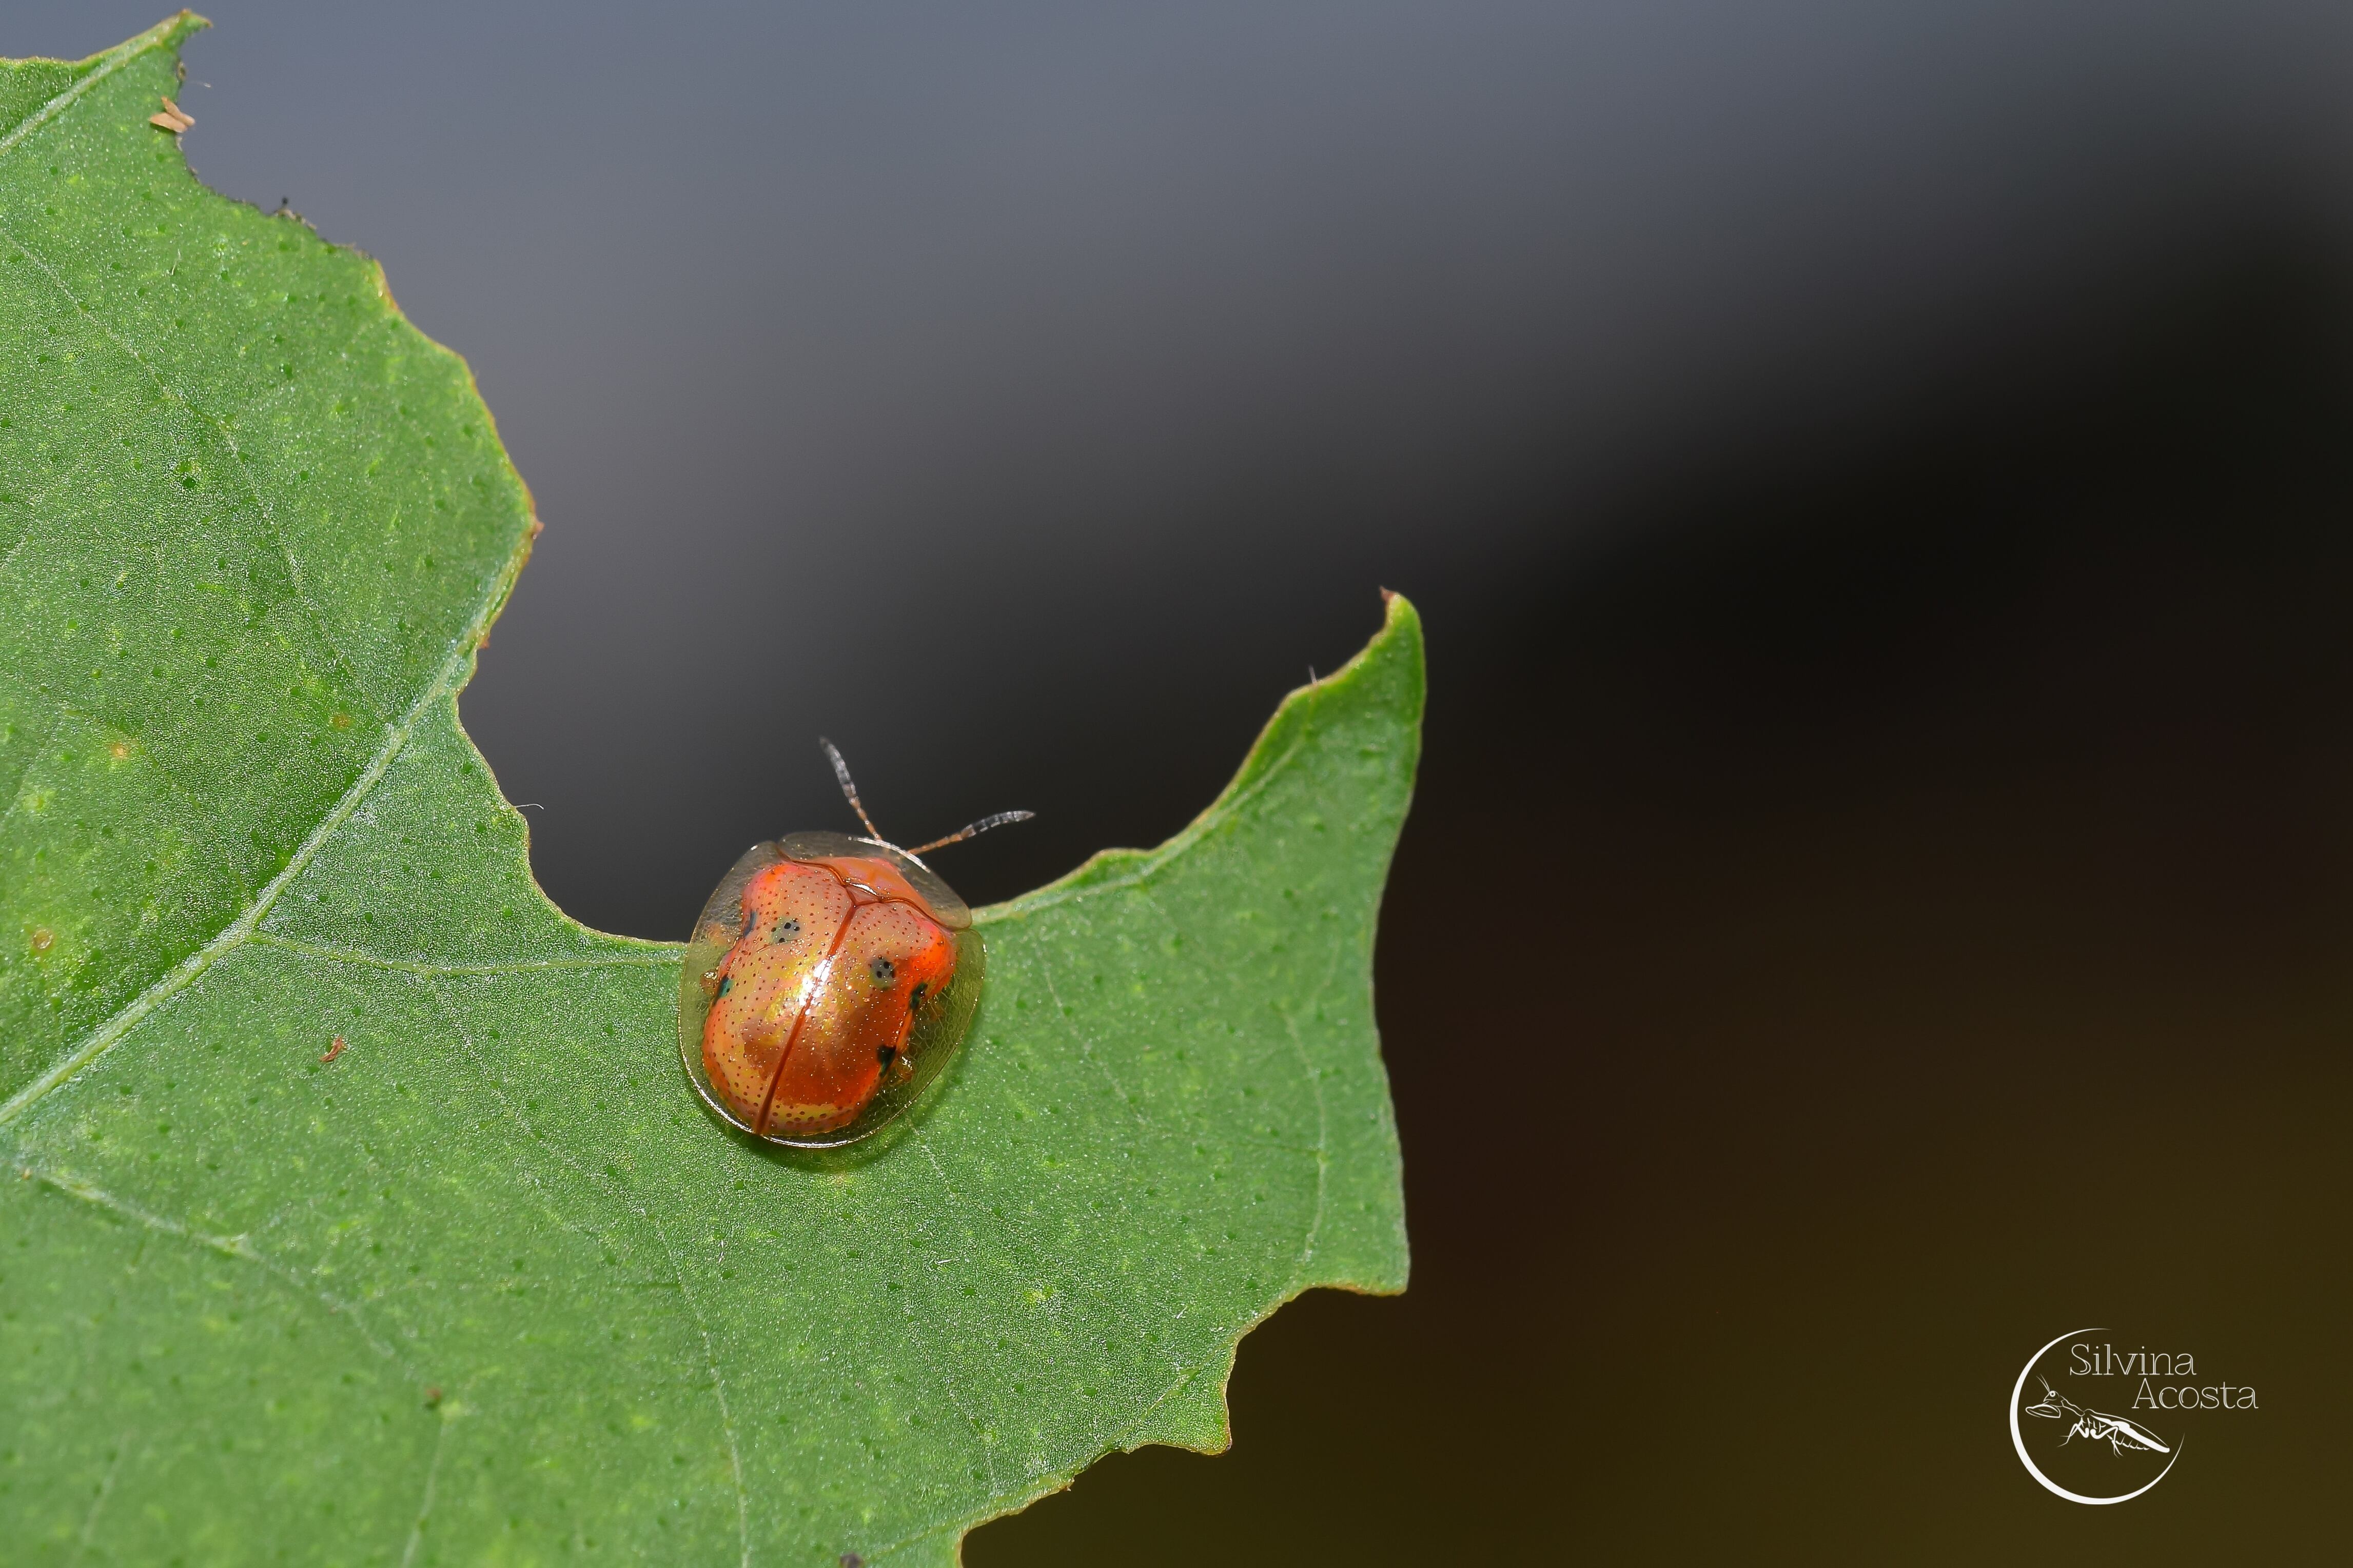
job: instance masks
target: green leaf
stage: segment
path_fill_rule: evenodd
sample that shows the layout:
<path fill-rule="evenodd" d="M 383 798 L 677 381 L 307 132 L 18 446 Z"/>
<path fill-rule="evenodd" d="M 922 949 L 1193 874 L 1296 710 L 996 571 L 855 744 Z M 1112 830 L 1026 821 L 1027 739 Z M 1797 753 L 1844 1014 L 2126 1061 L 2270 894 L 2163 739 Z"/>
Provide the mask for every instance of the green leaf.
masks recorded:
<path fill-rule="evenodd" d="M 371 260 L 197 185 L 154 113 L 175 87 L 185 15 L 93 60 L 0 66 L 0 1534 L 12 1562 L 838 1561 L 952 1562 L 963 1530 L 1054 1489 L 1112 1447 L 1225 1444 L 1224 1384 L 1240 1334 L 1310 1286 L 1398 1290 L 1407 1271 L 1398 1148 L 1370 1006 L 1373 917 L 1415 763 L 1422 686 L 1419 623 L 1402 598 L 1355 663 L 1288 699 L 1220 800 L 1159 850 L 1104 853 L 1057 885 L 980 913 L 992 976 L 974 1039 L 932 1098 L 875 1141 L 828 1155 L 787 1154 L 723 1131 L 690 1094 L 673 1045 L 678 948 L 591 932 L 554 910 L 529 878 L 524 829 L 458 724 L 455 695 L 537 529 L 464 366 L 399 318 Z"/>

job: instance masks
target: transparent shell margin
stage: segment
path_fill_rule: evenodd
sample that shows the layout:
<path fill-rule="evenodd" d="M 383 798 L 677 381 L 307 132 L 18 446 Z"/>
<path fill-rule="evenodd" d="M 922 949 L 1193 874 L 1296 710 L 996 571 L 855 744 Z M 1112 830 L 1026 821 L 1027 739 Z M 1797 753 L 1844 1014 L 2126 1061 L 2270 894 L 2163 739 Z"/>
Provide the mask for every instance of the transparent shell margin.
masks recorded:
<path fill-rule="evenodd" d="M 930 869 L 902 851 L 873 840 L 831 832 L 800 832 L 754 845 L 736 861 L 708 899 L 686 945 L 680 985 L 679 1039 L 681 1064 L 699 1098 L 724 1123 L 763 1142 L 800 1149 L 836 1149 L 872 1135 L 913 1105 L 946 1068 L 973 1024 L 985 980 L 985 948 L 967 905 Z M 702 1065 L 702 1037 L 712 996 L 704 981 L 740 935 L 742 891 L 754 876 L 779 860 L 807 860 L 844 856 L 875 857 L 891 861 L 923 897 L 958 945 L 956 976 L 919 1015 L 904 1051 L 913 1073 L 895 1082 L 886 1081 L 854 1121 L 841 1128 L 803 1135 L 762 1134 L 744 1123 L 715 1091 Z"/>

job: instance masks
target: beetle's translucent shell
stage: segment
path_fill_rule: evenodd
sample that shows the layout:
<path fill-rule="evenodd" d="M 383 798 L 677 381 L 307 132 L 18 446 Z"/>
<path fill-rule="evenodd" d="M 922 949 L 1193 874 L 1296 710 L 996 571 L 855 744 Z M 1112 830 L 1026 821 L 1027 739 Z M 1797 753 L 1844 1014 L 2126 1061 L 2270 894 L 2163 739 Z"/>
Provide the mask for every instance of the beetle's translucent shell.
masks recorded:
<path fill-rule="evenodd" d="M 754 845 L 712 893 L 688 942 L 680 993 L 680 1047 L 688 1076 L 711 1109 L 738 1129 L 771 1142 L 802 1147 L 833 1147 L 866 1137 L 908 1109 L 945 1067 L 971 1026 L 984 980 L 984 948 L 966 905 L 925 866 L 887 845 L 833 833 L 811 832 Z"/>

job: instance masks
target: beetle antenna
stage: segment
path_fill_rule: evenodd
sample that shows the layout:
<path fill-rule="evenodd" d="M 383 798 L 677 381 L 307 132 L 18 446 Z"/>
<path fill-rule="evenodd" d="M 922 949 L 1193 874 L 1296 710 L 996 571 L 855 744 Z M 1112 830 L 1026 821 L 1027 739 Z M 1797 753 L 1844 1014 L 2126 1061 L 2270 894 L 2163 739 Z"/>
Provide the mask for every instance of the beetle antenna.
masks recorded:
<path fill-rule="evenodd" d="M 878 842 L 888 843 L 872 822 L 862 805 L 850 773 L 840 752 L 828 738 L 820 737 L 820 744 L 830 760 L 839 783 L 850 805 L 871 837 Z"/>
<path fill-rule="evenodd" d="M 970 838 L 995 827 L 1030 819 L 1037 814 L 1023 809 L 991 815 L 971 824 L 955 833 L 925 844 L 907 853 L 913 856 Z"/>

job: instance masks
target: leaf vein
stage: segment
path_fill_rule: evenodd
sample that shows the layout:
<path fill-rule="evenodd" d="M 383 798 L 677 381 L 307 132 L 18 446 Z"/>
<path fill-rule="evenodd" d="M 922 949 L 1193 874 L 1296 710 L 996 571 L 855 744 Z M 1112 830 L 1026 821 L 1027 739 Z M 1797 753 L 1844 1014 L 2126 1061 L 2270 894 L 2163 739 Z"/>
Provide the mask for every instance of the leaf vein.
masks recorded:
<path fill-rule="evenodd" d="M 551 1138 L 544 1137 L 506 1091 L 454 1003 L 439 987 L 429 983 L 423 986 L 436 1008 L 459 1039 L 491 1097 L 497 1101 L 531 1145 L 545 1147 L 575 1173 L 592 1193 L 600 1189 L 618 1195 L 612 1183 L 588 1168 Z M 537 1172 L 517 1163 L 537 1192 L 541 1205 L 560 1227 L 606 1246 L 614 1245 L 612 1237 L 575 1224 L 556 1210 L 546 1184 L 541 1180 Z"/>
<path fill-rule="evenodd" d="M 708 1322 L 659 1220 L 649 1208 L 637 1211 L 650 1224 L 664 1251 L 702 1338 L 713 1390 L 722 1417 L 722 1426 L 731 1464 L 736 1497 L 742 1568 L 750 1568 L 752 1558 L 748 1522 L 748 1499 L 736 1436 L 723 1377 Z"/>
<path fill-rule="evenodd" d="M 25 530 L 0 558 L 0 571 L 4 573 L 36 533 L 39 509 L 56 490 L 81 468 L 85 455 L 78 453 L 73 460 L 57 472 L 26 500 L 26 519 Z"/>
<path fill-rule="evenodd" d="M 316 960 L 386 970 L 427 978 L 490 976 L 546 972 L 583 971 L 609 967 L 659 967 L 677 963 L 676 950 L 664 945 L 667 950 L 476 964 L 441 964 L 391 959 L 353 950 L 326 947 L 256 931 L 246 939 L 254 945 L 270 947 Z"/>
<path fill-rule="evenodd" d="M 301 566 L 278 524 L 273 510 L 248 468 L 247 461 L 228 422 L 202 406 L 172 385 L 141 351 L 82 301 L 68 283 L 43 257 L 0 225 L 0 238 L 21 252 L 82 317 L 145 374 L 163 395 L 212 428 L 235 461 L 230 465 L 246 494 L 253 500 L 289 571 L 289 586 L 311 620 L 313 631 L 337 665 L 347 672 L 355 668 L 327 630 L 325 613 L 308 594 Z"/>
<path fill-rule="evenodd" d="M 1309 1056 L 1293 1012 L 1284 1008 L 1282 1016 L 1291 1042 L 1312 1092 L 1317 1114 L 1317 1142 L 1314 1152 L 1316 1168 L 1315 1199 L 1311 1219 L 1292 1272 L 1291 1288 L 1295 1294 L 1313 1258 L 1325 1210 L 1330 1161 L 1328 1111 L 1321 1077 Z"/>
<path fill-rule="evenodd" d="M 1037 956 L 1038 965 L 1063 1027 L 1077 1046 L 1081 1056 L 1100 1072 L 1127 1112 L 1140 1123 L 1150 1127 L 1150 1121 L 1095 1048 L 1094 1045 L 1078 1026 L 1060 995 L 1050 962 L 1042 947 Z"/>
<path fill-rule="evenodd" d="M 251 939 L 259 923 L 288 885 L 299 877 L 379 783 L 428 706 L 453 688 L 470 657 L 480 625 L 502 596 L 495 590 L 485 598 L 437 676 L 400 721 L 387 727 L 386 739 L 366 766 L 283 868 L 227 928 L 92 1031 L 53 1067 L 0 1105 L 0 1128 L 7 1125 L 102 1056 L 150 1014 L 195 981 L 222 958 Z"/>
<path fill-rule="evenodd" d="M 432 1455 L 427 1467 L 421 1499 L 409 1531 L 401 1561 L 402 1568 L 410 1568 L 422 1544 L 423 1532 L 433 1508 L 438 1477 L 452 1420 L 448 1415 L 441 1414 Z"/>
<path fill-rule="evenodd" d="M 174 16 L 100 57 L 100 63 L 83 77 L 50 99 L 0 139 L 0 155 L 5 155 L 98 84 L 141 56 L 164 44 L 183 23 L 184 18 Z"/>
<path fill-rule="evenodd" d="M 90 1507 L 72 1556 L 69 1561 L 68 1568 L 75 1568 L 88 1552 L 104 1507 L 117 1481 L 124 1459 L 135 1435 L 135 1429 L 126 1429 L 117 1441 L 115 1452 Z"/>
<path fill-rule="evenodd" d="M 401 1366 L 405 1374 L 414 1375 L 394 1347 L 369 1329 L 357 1304 L 317 1288 L 296 1270 L 255 1249 L 247 1235 L 219 1236 L 157 1213 L 69 1173 L 31 1166 L 19 1166 L 19 1176 L 36 1179 L 54 1191 L 126 1218 L 149 1230 L 185 1241 L 220 1254 L 254 1264 L 335 1315 L 346 1319 L 359 1337 L 382 1357 Z"/>

